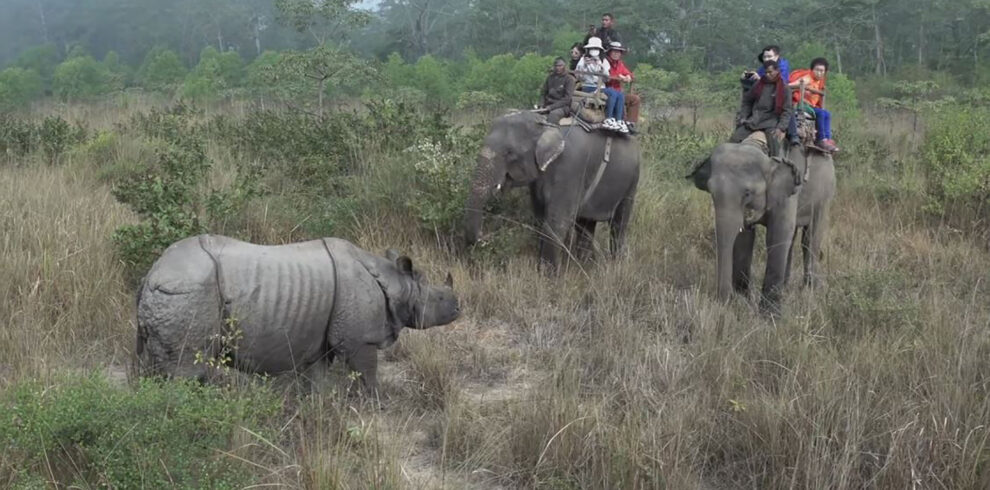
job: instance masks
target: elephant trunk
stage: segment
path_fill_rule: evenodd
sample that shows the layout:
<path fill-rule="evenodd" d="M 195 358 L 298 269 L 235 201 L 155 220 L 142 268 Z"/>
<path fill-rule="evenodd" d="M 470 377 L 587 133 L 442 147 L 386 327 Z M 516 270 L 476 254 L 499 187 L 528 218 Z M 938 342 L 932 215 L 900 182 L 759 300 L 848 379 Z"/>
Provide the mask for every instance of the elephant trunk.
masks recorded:
<path fill-rule="evenodd" d="M 734 249 L 735 242 L 744 225 L 743 203 L 741 199 L 734 199 L 718 186 L 713 186 L 712 191 L 715 210 L 715 244 L 717 256 L 716 269 L 718 299 L 723 301 L 728 300 L 733 290 L 732 282 Z"/>
<path fill-rule="evenodd" d="M 480 239 L 484 209 L 488 201 L 501 187 L 505 173 L 504 166 L 499 160 L 494 152 L 486 145 L 481 151 L 471 189 L 465 207 L 465 241 L 469 246 L 475 244 Z"/>

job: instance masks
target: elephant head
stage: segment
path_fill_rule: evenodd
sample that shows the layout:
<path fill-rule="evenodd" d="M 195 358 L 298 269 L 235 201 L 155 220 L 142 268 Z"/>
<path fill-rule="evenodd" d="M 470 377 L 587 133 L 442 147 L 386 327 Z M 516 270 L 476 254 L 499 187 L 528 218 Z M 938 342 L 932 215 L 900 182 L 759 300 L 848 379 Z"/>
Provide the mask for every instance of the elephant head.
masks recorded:
<path fill-rule="evenodd" d="M 465 239 L 470 246 L 480 239 L 483 212 L 487 202 L 504 188 L 528 184 L 539 178 L 543 170 L 563 152 L 564 146 L 563 136 L 557 127 L 546 125 L 544 116 L 529 112 L 514 112 L 500 117 L 495 120 L 480 152 L 474 177 L 465 208 Z"/>
<path fill-rule="evenodd" d="M 734 250 L 736 239 L 742 230 L 759 222 L 769 210 L 782 209 L 790 197 L 797 193 L 805 164 L 804 153 L 798 148 L 793 148 L 788 157 L 790 164 L 769 159 L 763 152 L 752 146 L 741 144 L 728 143 L 717 146 L 709 159 L 689 176 L 698 187 L 711 193 L 715 210 L 718 297 L 726 300 L 732 291 Z"/>

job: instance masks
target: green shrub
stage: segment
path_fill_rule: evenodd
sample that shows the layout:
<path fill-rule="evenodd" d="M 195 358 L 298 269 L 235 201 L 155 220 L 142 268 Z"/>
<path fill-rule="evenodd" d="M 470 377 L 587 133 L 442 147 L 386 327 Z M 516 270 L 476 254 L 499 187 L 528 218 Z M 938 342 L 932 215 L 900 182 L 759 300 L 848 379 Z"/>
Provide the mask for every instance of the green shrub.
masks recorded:
<path fill-rule="evenodd" d="M 191 381 L 161 382 L 144 378 L 134 391 L 112 385 L 102 376 L 68 376 L 54 383 L 26 382 L 10 388 L 0 400 L 0 450 L 5 454 L 0 460 L 0 481 L 10 481 L 16 488 L 50 484 L 59 487 L 154 488 L 242 488 L 256 478 L 248 463 L 230 454 L 239 452 L 232 442 L 235 433 L 248 430 L 260 435 L 268 433 L 265 422 L 280 413 L 281 401 L 268 390 L 256 388 L 239 392 L 201 385 Z"/>
<path fill-rule="evenodd" d="M 79 56 L 68 59 L 57 67 L 54 73 L 53 88 L 54 94 L 64 100 L 72 100 L 100 95 L 106 92 L 109 87 L 108 83 L 109 75 L 105 67 L 90 56 Z"/>
<path fill-rule="evenodd" d="M 238 53 L 231 51 L 221 53 L 211 46 L 207 46 L 200 54 L 200 60 L 196 67 L 189 73 L 184 82 L 182 92 L 184 96 L 195 99 L 214 99 L 221 96 L 224 92 L 239 86 L 243 83 L 244 73 L 243 61 Z"/>
<path fill-rule="evenodd" d="M 8 114 L 0 114 L 0 153 L 16 156 L 23 156 L 33 151 L 38 147 L 39 141 L 38 132 L 36 126 L 29 122 L 13 117 Z"/>
<path fill-rule="evenodd" d="M 47 162 L 54 165 L 60 162 L 60 158 L 70 147 L 84 140 L 86 136 L 86 130 L 81 126 L 73 126 L 59 116 L 48 116 L 42 122 L 38 128 L 38 137 Z"/>
<path fill-rule="evenodd" d="M 154 110 L 148 114 L 138 114 L 130 124 L 155 148 L 155 162 L 145 162 L 119 177 L 112 189 L 115 198 L 132 208 L 142 220 L 139 224 L 122 226 L 115 231 L 113 239 L 121 260 L 128 266 L 130 279 L 134 280 L 142 274 L 168 245 L 180 239 L 210 230 L 235 234 L 237 230 L 217 230 L 221 225 L 242 209 L 249 199 L 259 191 L 256 171 L 247 164 L 239 166 L 233 183 L 228 189 L 210 189 L 206 183 L 213 163 L 206 155 L 204 135 L 208 132 L 193 122 L 194 110 L 184 105 L 177 105 L 165 111 Z"/>
<path fill-rule="evenodd" d="M 106 72 L 106 79 L 107 91 L 116 91 L 124 89 L 129 82 L 130 75 L 129 71 L 129 67 L 120 62 L 119 55 L 113 50 L 107 52 L 102 62 L 103 67 Z"/>
<path fill-rule="evenodd" d="M 943 212 L 947 204 L 954 203 L 981 208 L 990 196 L 990 110 L 984 108 L 973 108 L 962 106 L 949 106 L 937 112 L 928 124 L 928 131 L 922 148 L 923 164 L 928 178 L 929 208 L 936 212 Z"/>
<path fill-rule="evenodd" d="M 41 77 L 43 90 L 50 86 L 54 72 L 59 60 L 58 50 L 55 44 L 50 43 L 33 47 L 26 49 L 20 53 L 14 65 L 27 70 L 32 70 Z"/>
<path fill-rule="evenodd" d="M 168 90 L 173 88 L 182 80 L 187 70 L 176 53 L 166 48 L 156 47 L 148 52 L 139 70 L 139 78 L 142 85 L 146 88 L 153 90 Z"/>
<path fill-rule="evenodd" d="M 466 141 L 458 148 L 464 151 L 451 151 L 442 144 L 426 139 L 406 150 L 411 154 L 413 167 L 413 181 L 407 204 L 415 213 L 421 224 L 430 231 L 448 233 L 453 232 L 463 214 L 463 208 L 469 187 L 469 182 L 473 167 L 467 157 L 479 149 L 480 141 L 470 143 Z M 459 141 L 468 138 L 454 137 Z"/>
<path fill-rule="evenodd" d="M 11 67 L 0 71 L 0 108 L 7 109 L 22 107 L 40 96 L 43 91 L 43 83 L 39 74 L 34 70 L 15 67 Z"/>

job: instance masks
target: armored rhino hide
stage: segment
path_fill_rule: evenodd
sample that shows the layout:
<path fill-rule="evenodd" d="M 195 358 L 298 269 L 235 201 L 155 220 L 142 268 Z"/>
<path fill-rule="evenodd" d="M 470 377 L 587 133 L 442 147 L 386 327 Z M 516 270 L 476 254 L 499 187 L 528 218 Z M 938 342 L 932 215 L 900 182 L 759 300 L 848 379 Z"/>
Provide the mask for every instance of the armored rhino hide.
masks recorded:
<path fill-rule="evenodd" d="M 344 353 L 364 345 L 386 346 L 395 341 L 402 326 L 401 302 L 387 300 L 386 288 L 399 289 L 392 294 L 401 295 L 402 284 L 387 284 L 380 271 L 390 263 L 343 240 L 330 238 L 277 246 L 256 245 L 221 236 L 203 235 L 182 240 L 169 247 L 147 275 L 138 296 L 138 354 L 145 357 L 154 371 L 183 376 L 202 376 L 202 362 L 195 359 L 227 353 L 238 368 L 252 372 L 275 373 L 300 371 L 321 360 L 329 361 L 335 352 Z"/>

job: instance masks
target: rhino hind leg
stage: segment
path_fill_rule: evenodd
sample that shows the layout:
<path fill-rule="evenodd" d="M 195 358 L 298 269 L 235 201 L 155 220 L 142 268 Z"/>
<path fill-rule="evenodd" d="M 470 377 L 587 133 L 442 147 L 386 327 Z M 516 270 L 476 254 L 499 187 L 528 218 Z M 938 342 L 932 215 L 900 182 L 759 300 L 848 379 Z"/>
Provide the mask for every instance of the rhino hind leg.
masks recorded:
<path fill-rule="evenodd" d="M 221 320 L 216 293 L 206 289 L 173 294 L 160 290 L 146 290 L 142 292 L 138 308 L 138 327 L 141 337 L 138 342 L 143 344 L 139 358 L 142 374 L 161 375 L 169 378 L 176 377 L 193 378 L 205 381 L 208 374 L 207 365 L 204 361 L 213 357 L 214 342 L 212 336 Z"/>

